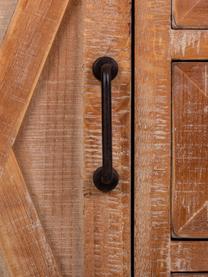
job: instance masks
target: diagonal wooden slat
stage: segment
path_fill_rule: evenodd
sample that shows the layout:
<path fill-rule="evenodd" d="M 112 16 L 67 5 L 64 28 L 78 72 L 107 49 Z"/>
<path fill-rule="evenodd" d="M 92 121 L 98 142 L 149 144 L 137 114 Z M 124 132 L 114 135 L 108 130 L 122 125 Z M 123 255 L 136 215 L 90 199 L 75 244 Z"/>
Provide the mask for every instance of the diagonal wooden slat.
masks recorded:
<path fill-rule="evenodd" d="M 37 214 L 32 202 L 20 170 L 18 168 L 18 164 L 12 151 L 10 151 L 9 157 L 6 163 L 4 172 L 0 180 L 0 240 L 1 250 L 5 261 L 8 266 L 8 270 L 12 276 L 18 277 L 29 276 L 40 276 L 44 277 L 49 276 L 60 276 L 56 263 L 51 250 L 47 242 Z"/>
<path fill-rule="evenodd" d="M 70 0 L 41 0 L 35 1 L 19 0 L 16 10 L 1 47 L 0 52 L 0 128 L 1 132 L 0 141 L 0 176 L 3 172 L 3 167 L 6 161 L 9 148 L 13 145 L 14 141 L 28 105 L 44 64 L 49 52 L 65 11 Z"/>
<path fill-rule="evenodd" d="M 12 276 L 60 276 L 51 250 L 47 242 L 41 225 L 15 158 L 11 149 L 21 123 L 42 69 L 56 34 L 65 11 L 70 0 L 52 1 L 45 0 L 33 1 L 20 0 L 0 50 L 0 126 L 1 130 L 0 145 L 0 197 L 1 201 L 0 222 L 0 237 L 1 248 L 4 258 L 8 265 L 8 269 Z"/>

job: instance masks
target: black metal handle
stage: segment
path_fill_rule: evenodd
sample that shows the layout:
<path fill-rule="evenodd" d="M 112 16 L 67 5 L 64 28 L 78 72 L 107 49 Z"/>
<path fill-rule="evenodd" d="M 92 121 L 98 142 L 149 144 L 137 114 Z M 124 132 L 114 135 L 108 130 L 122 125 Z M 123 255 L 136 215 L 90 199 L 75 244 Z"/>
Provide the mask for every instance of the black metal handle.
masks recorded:
<path fill-rule="evenodd" d="M 117 186 L 119 179 L 119 175 L 113 167 L 112 150 L 112 120 L 111 97 L 111 82 L 116 76 L 118 72 L 118 66 L 115 60 L 109 57 L 101 57 L 94 62 L 93 67 L 93 71 L 94 75 L 97 79 L 101 81 L 102 85 L 102 145 L 103 163 L 102 167 L 100 167 L 94 172 L 93 179 L 95 185 L 100 191 L 107 192 L 113 190 Z"/>

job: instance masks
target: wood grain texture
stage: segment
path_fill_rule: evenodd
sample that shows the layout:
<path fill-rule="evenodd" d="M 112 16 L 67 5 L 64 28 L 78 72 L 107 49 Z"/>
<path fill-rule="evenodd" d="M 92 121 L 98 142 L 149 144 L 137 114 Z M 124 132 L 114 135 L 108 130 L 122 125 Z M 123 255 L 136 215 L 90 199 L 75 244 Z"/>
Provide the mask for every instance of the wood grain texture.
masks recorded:
<path fill-rule="evenodd" d="M 4 36 L 8 26 L 11 18 L 15 10 L 16 4 L 18 0 L 10 0 L 4 1 L 6 0 L 0 0 L 0 40 L 1 42 Z"/>
<path fill-rule="evenodd" d="M 135 14 L 135 33 L 136 37 L 135 56 L 135 75 L 136 79 L 135 86 L 135 180 L 135 276 L 141 277 L 160 276 L 168 277 L 170 273 L 170 234 L 169 230 L 170 192 L 170 105 L 171 88 L 170 84 L 171 70 L 171 58 L 169 54 L 169 35 L 170 23 L 169 21 L 171 8 L 170 1 L 165 0 L 153 1 L 155 0 L 141 1 L 137 0 Z"/>
<path fill-rule="evenodd" d="M 52 3 L 41 1 L 32 4 L 25 1 L 19 1 L 15 14 L 3 42 L 0 50 L 1 62 L 0 66 L 1 74 L 1 117 L 2 137 L 1 145 L 2 151 L 1 180 L 1 226 L 1 248 L 4 259 L 12 276 L 59 276 L 55 261 L 44 234 L 35 210 L 28 193 L 23 178 L 10 148 L 13 143 L 15 136 L 11 138 L 12 133 L 16 135 L 26 108 L 28 104 L 39 75 L 48 53 L 68 3 L 68 1 L 62 1 L 58 7 Z M 5 160 L 6 162 L 6 167 L 3 171 Z M 31 71 L 23 71 L 30 68 Z M 51 28 L 49 32 L 47 26 Z"/>
<path fill-rule="evenodd" d="M 125 0 L 107 1 L 74 1 L 74 5 L 67 11 L 42 74 L 35 93 L 15 145 L 15 152 L 47 235 L 50 244 L 63 276 L 120 276 L 130 276 L 130 109 L 130 2 Z M 119 74 L 113 82 L 113 150 L 114 165 L 120 175 L 121 180 L 119 186 L 113 193 L 103 194 L 96 189 L 92 181 L 93 172 L 101 163 L 101 86 L 92 73 L 92 64 L 97 57 L 107 55 L 114 57 L 119 63 Z"/>
<path fill-rule="evenodd" d="M 208 27 L 208 4 L 207 0 L 182 0 L 184 1 L 178 0 L 173 0 L 173 11 L 172 24 L 174 28 L 178 28 L 187 29 L 185 28 L 207 29 Z"/>
<path fill-rule="evenodd" d="M 35 209 L 32 202 L 20 170 L 18 170 L 18 166 L 13 152 L 11 151 L 8 158 L 4 172 L 0 179 L 0 239 L 1 251 L 7 266 L 8 266 L 8 272 L 13 276 L 21 277 L 26 276 L 40 276 L 44 277 L 49 276 L 60 276 L 57 267 L 55 260 L 47 241 Z"/>
<path fill-rule="evenodd" d="M 208 265 L 207 261 L 208 253 L 208 242 L 206 241 L 181 241 L 183 242 L 178 241 L 174 241 L 171 245 L 171 271 L 174 272 L 208 272 Z"/>
<path fill-rule="evenodd" d="M 130 65 L 131 61 L 130 54 L 130 20 L 131 2 L 128 0 L 118 0 L 114 1 L 104 0 L 93 1 L 87 0 L 84 7 L 85 11 L 85 19 L 84 24 L 85 28 L 84 53 L 84 135 L 84 196 L 85 212 L 84 216 L 85 228 L 85 246 L 84 250 L 85 260 L 85 277 L 97 276 L 101 277 L 114 276 L 130 276 L 130 164 Z M 113 82 L 112 92 L 113 126 L 113 160 L 114 166 L 120 176 L 119 186 L 112 193 L 105 194 L 97 190 L 92 181 L 93 172 L 102 164 L 101 141 L 101 87 L 100 82 L 96 80 L 92 74 L 92 64 L 99 57 L 105 55 L 110 56 L 119 62 L 119 73 L 117 77 Z"/>
<path fill-rule="evenodd" d="M 83 66 L 84 62 L 83 57 L 83 23 L 84 15 L 83 11 L 84 7 L 81 1 L 75 1 L 66 11 L 65 15 L 42 73 L 33 98 L 32 99 L 16 141 L 14 146 L 14 150 L 20 165 L 33 200 L 38 212 L 49 242 L 61 271 L 62 276 L 84 276 L 84 229 L 83 215 L 84 211 L 83 200 L 83 103 Z"/>
<path fill-rule="evenodd" d="M 205 62 L 178 62 L 173 64 L 172 76 L 173 84 L 172 90 L 173 116 L 173 141 L 172 158 L 173 162 L 172 199 L 172 224 L 174 235 L 181 237 L 208 238 L 208 220 L 207 216 L 208 212 L 208 192 L 207 188 L 208 176 L 208 150 L 207 146 L 208 98 L 208 88 L 207 84 L 208 80 L 208 64 Z"/>
<path fill-rule="evenodd" d="M 170 30 L 170 44 L 171 42 L 170 49 L 171 55 L 173 59 L 182 60 L 193 60 L 202 59 L 206 60 L 207 58 L 208 44 L 208 35 L 207 31 L 201 30 Z"/>
<path fill-rule="evenodd" d="M 136 33 L 135 59 L 136 67 L 136 89 L 135 135 L 136 155 L 135 160 L 136 164 L 135 169 L 136 174 L 135 183 L 136 196 L 135 201 L 135 276 L 169 276 L 173 272 L 207 272 L 207 243 L 198 241 L 171 241 L 171 226 L 172 222 L 181 231 L 178 223 L 182 220 L 187 223 L 182 206 L 175 208 L 174 219 L 171 223 L 170 211 L 171 159 L 170 155 L 171 143 L 171 111 L 171 71 L 171 60 L 207 59 L 208 43 L 207 32 L 202 30 L 171 30 L 170 14 L 172 1 L 167 0 L 161 1 L 135 1 L 136 7 Z M 191 124 L 200 120 L 205 130 L 206 112 L 203 116 L 199 115 L 206 106 L 205 86 L 207 79 L 205 72 L 205 67 L 198 67 L 194 70 L 192 75 L 187 78 L 192 80 L 186 80 L 185 74 L 190 74 L 190 65 L 173 79 L 173 87 L 175 86 L 177 93 L 176 99 L 177 107 L 175 114 L 179 130 L 183 124 L 184 114 L 179 118 L 183 105 L 186 110 L 191 106 L 192 116 Z M 191 199 L 186 195 L 187 202 L 181 201 L 187 191 L 183 191 L 178 187 L 177 201 L 186 207 L 192 215 L 193 207 L 205 205 L 205 214 L 199 215 L 200 221 L 194 224 L 195 232 L 197 228 L 201 235 L 206 228 L 207 221 L 206 210 L 207 192 L 201 193 L 201 187 L 196 185 L 194 190 L 197 199 Z M 189 164 L 193 162 L 190 155 L 197 152 L 195 156 L 199 158 L 200 152 L 190 143 L 188 160 Z M 178 172 L 177 179 L 181 180 L 186 177 L 180 173 L 183 169 L 174 156 L 173 163 L 177 163 Z M 193 132 L 188 142 L 194 137 L 204 146 L 200 149 L 206 149 L 204 136 L 200 139 Z M 187 3 L 192 5 L 194 1 L 180 1 L 181 8 Z M 178 159 L 184 162 L 184 155 L 178 152 Z M 184 132 L 180 142 L 187 139 L 187 133 Z M 204 156 L 199 168 L 204 168 Z M 198 108 L 194 109 L 194 103 L 198 103 Z M 187 230 L 182 230 L 183 233 L 187 235 Z M 198 90 L 192 87 L 197 84 Z M 193 174 L 191 182 L 195 180 Z M 174 195 L 173 202 L 177 199 Z M 189 115 L 184 116 L 187 120 Z M 195 224 L 201 223 L 200 227 Z M 191 228 L 189 225 L 189 233 Z"/>
<path fill-rule="evenodd" d="M 2 40 L 7 29 L 8 25 L 8 24 L 15 9 L 17 0 L 6 1 L 2 0 L 1 2 L 0 0 L 0 42 L 2 42 Z M 0 276 L 4 277 L 8 277 L 10 276 L 7 266 L 3 257 L 3 254 L 1 250 L 0 253 Z"/>
<path fill-rule="evenodd" d="M 208 275 L 208 274 L 204 273 L 174 273 L 170 276 L 177 277 L 207 277 Z"/>
<path fill-rule="evenodd" d="M 0 51 L 0 91 L 1 95 L 0 102 L 0 127 L 1 131 L 0 144 L 0 174 L 3 174 L 4 163 L 6 162 L 9 149 L 13 144 L 21 123 L 23 117 L 35 87 L 53 41 L 67 6 L 70 0 L 63 0 L 58 2 L 54 1 L 48 1 L 44 0 L 34 1 L 20 0 L 17 6 L 13 17 L 1 46 Z"/>

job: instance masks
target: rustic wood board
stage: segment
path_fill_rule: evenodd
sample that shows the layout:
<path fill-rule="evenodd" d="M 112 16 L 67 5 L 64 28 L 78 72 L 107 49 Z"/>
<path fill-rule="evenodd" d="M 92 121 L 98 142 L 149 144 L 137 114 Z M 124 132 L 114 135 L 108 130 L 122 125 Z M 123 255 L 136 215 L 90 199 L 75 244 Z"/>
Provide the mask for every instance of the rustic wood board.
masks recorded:
<path fill-rule="evenodd" d="M 171 271 L 174 272 L 208 272 L 208 265 L 207 261 L 208 253 L 208 242 L 206 241 L 173 241 L 171 245 Z"/>
<path fill-rule="evenodd" d="M 7 29 L 8 25 L 15 10 L 16 5 L 18 1 L 19 0 L 10 0 L 4 1 L 6 0 L 0 0 L 0 40 L 1 42 L 3 38 Z"/>
<path fill-rule="evenodd" d="M 174 236 L 193 238 L 208 238 L 208 224 L 207 211 L 208 191 L 207 187 L 208 177 L 208 156 L 207 139 L 208 135 L 207 128 L 208 116 L 207 112 L 208 106 L 207 76 L 208 66 L 208 62 L 178 62 L 173 63 L 172 78 L 172 88 L 173 122 L 172 126 L 173 130 L 172 169 L 173 174 L 172 187 L 172 224 Z"/>
<path fill-rule="evenodd" d="M 0 179 L 0 240 L 1 250 L 7 269 L 11 276 L 19 277 L 28 276 L 40 276 L 44 277 L 47 276 L 56 277 L 60 276 L 55 260 L 44 233 L 37 214 L 27 190 L 23 177 L 20 170 L 18 170 L 18 166 L 12 150 L 8 158 L 4 172 Z"/>
<path fill-rule="evenodd" d="M 88 1 L 75 1 L 71 9 L 67 11 L 38 85 L 15 145 L 15 151 L 22 170 L 54 254 L 63 276 L 130 276 L 130 28 L 130 12 L 131 6 L 129 1 L 117 0 L 112 2 L 106 1 Z M 100 84 L 92 74 L 92 64 L 94 60 L 103 55 L 113 56 L 119 63 L 119 75 L 113 82 L 113 151 L 114 165 L 119 173 L 121 180 L 119 186 L 114 192 L 107 194 L 99 192 L 94 186 L 92 179 L 93 172 L 101 163 L 101 97 Z"/>
<path fill-rule="evenodd" d="M 207 59 L 208 41 L 208 36 L 206 31 L 202 30 L 172 30 L 170 21 L 171 15 L 171 1 L 167 0 L 161 1 L 137 1 L 135 3 L 136 7 L 135 14 L 135 33 L 136 37 L 135 42 L 135 73 L 136 77 L 135 94 L 136 101 L 135 122 L 135 197 L 135 275 L 148 277 L 151 276 L 168 276 L 173 272 L 208 272 L 207 263 L 207 254 L 208 245 L 204 242 L 195 241 L 190 243 L 188 248 L 188 242 L 171 240 L 171 209 L 170 205 L 171 201 L 171 143 L 171 122 L 171 64 L 172 60 L 194 60 Z M 200 199 L 202 206 L 205 199 Z"/>
<path fill-rule="evenodd" d="M 84 182 L 85 226 L 85 273 L 87 277 L 96 276 L 130 276 L 130 165 L 130 66 L 131 62 L 130 49 L 131 38 L 130 35 L 130 20 L 131 2 L 128 0 L 118 0 L 114 1 L 104 0 L 93 1 L 87 0 L 85 4 L 85 49 L 84 55 L 85 63 L 84 72 L 85 76 L 84 83 L 84 165 L 85 169 Z M 112 94 L 113 100 L 112 106 L 113 112 L 113 152 L 114 166 L 120 176 L 119 186 L 112 192 L 108 194 L 104 194 L 96 189 L 92 182 L 92 175 L 94 170 L 101 165 L 102 160 L 101 147 L 101 87 L 100 82 L 93 77 L 91 72 L 92 64 L 97 58 L 105 55 L 110 56 L 116 59 L 119 65 L 119 73 L 117 78 L 113 82 Z"/>
<path fill-rule="evenodd" d="M 0 90 L 1 94 L 0 103 L 0 126 L 1 130 L 0 143 L 0 175 L 3 174 L 4 166 L 8 156 L 9 151 L 14 142 L 23 118 L 36 85 L 42 69 L 47 57 L 56 34 L 68 4 L 72 0 L 64 0 L 57 2 L 50 2 L 45 0 L 35 1 L 19 0 L 13 16 L 8 28 L 0 49 Z"/>
<path fill-rule="evenodd" d="M 175 28 L 180 28 L 185 29 L 189 28 L 202 29 L 207 29 L 208 27 L 208 4 L 207 0 L 172 0 L 173 5 L 172 8 L 172 26 Z"/>
<path fill-rule="evenodd" d="M 1 123 L 2 128 L 1 145 L 2 152 L 1 153 L 1 174 L 0 178 L 1 188 L 1 217 L 0 232 L 2 261 L 4 261 L 8 267 L 6 271 L 2 268 L 2 275 L 7 276 L 11 274 L 11 276 L 59 276 L 59 272 L 54 258 L 45 236 L 36 211 L 34 207 L 14 155 L 11 148 L 26 108 L 31 96 L 39 75 L 48 53 L 68 3 L 68 1 L 64 1 L 57 7 L 53 5 L 47 6 L 46 0 L 32 3 L 27 3 L 24 1 L 19 1 L 13 17 L 0 48 L 1 63 L 0 67 L 1 73 Z M 24 69 L 31 62 L 34 67 L 33 74 L 28 74 L 24 75 Z M 24 51 L 27 43 L 33 53 L 31 57 L 26 59 L 26 51 Z M 52 20 L 50 32 L 45 33 L 45 22 Z M 32 29 L 29 28 L 33 19 L 33 15 L 37 17 L 33 24 Z M 42 46 L 41 51 L 36 53 L 34 48 Z M 34 41 L 30 41 L 32 33 Z M 39 36 L 35 35 L 35 31 Z"/>
<path fill-rule="evenodd" d="M 84 261 L 84 250 L 83 215 L 84 211 L 83 200 L 83 108 L 83 85 L 82 76 L 83 59 L 82 55 L 83 49 L 83 5 L 78 1 L 68 8 L 57 35 L 41 76 L 25 118 L 14 146 L 14 150 L 20 165 L 33 200 L 36 207 L 48 239 L 61 271 L 62 276 L 84 276 L 84 271 L 83 265 Z"/>
<path fill-rule="evenodd" d="M 170 276 L 177 277 L 207 277 L 208 275 L 208 274 L 204 273 L 174 273 Z"/>
<path fill-rule="evenodd" d="M 135 95 L 135 167 L 135 276 L 141 277 L 146 276 L 168 276 L 170 271 L 170 261 L 169 256 L 170 252 L 169 215 L 169 208 L 170 194 L 169 190 L 170 174 L 170 97 L 171 93 L 170 80 L 171 75 L 170 58 L 168 54 L 169 40 L 169 35 L 170 1 L 164 0 L 158 0 L 156 5 L 154 0 L 144 1 L 140 1 L 136 1 L 135 23 L 136 35 L 135 58 L 136 74 Z"/>

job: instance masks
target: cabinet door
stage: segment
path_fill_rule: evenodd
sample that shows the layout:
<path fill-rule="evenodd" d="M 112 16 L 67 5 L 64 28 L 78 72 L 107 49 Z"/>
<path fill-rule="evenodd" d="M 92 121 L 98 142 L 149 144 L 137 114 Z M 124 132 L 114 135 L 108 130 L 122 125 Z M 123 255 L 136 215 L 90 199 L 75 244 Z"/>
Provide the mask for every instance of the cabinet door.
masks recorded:
<path fill-rule="evenodd" d="M 193 0 L 165 0 L 155 1 L 135 0 L 135 7 L 135 74 L 136 78 L 135 93 L 136 102 L 135 123 L 135 196 L 135 276 L 190 276 L 207 276 L 208 266 L 208 151 L 207 143 L 208 139 L 208 40 L 208 2 Z"/>
<path fill-rule="evenodd" d="M 12 276 L 16 277 L 33 276 L 90 276 L 130 276 L 130 64 L 130 17 L 131 3 L 126 0 L 100 0 L 96 1 L 68 0 L 51 1 L 47 0 L 30 1 L 26 0 L 0 0 L 0 36 L 2 40 L 0 48 L 0 127 L 1 131 L 0 142 L 0 276 L 5 277 Z M 105 193 L 98 190 L 92 180 L 93 173 L 102 163 L 101 89 L 101 85 L 92 72 L 92 63 L 101 56 L 110 56 L 118 62 L 119 72 L 112 85 L 113 164 L 119 175 L 119 184 L 113 191 Z"/>

